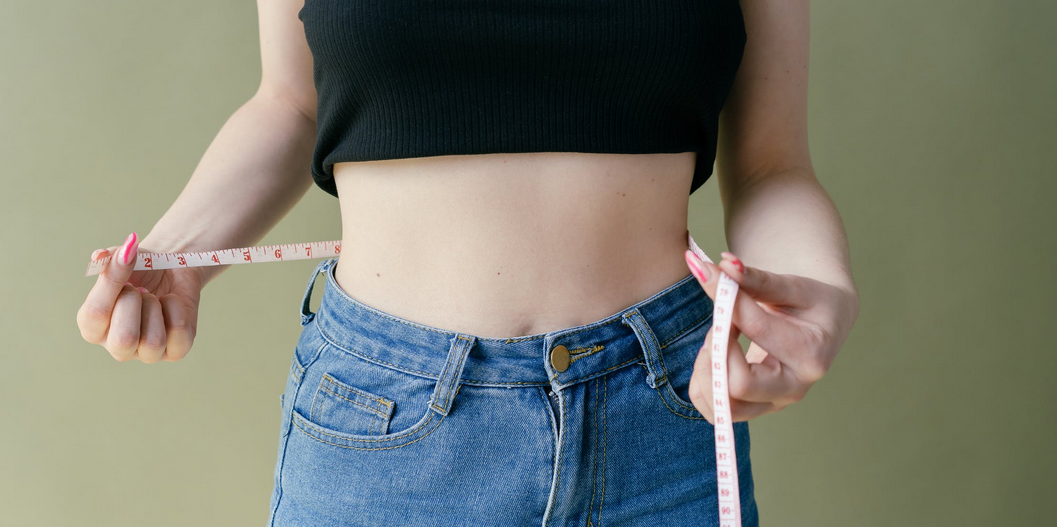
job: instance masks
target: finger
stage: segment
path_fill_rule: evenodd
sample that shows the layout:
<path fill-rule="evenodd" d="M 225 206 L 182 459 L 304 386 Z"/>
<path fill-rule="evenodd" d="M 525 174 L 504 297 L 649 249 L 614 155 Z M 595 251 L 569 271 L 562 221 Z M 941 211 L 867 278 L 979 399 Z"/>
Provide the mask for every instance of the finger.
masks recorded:
<path fill-rule="evenodd" d="M 166 333 L 166 347 L 161 360 L 174 362 L 182 359 L 189 351 L 193 343 L 195 336 L 194 322 L 197 316 L 176 294 L 170 293 L 159 297 L 165 321 Z"/>
<path fill-rule="evenodd" d="M 96 249 L 92 254 L 91 258 L 93 261 L 108 257 L 116 253 L 116 251 L 123 245 L 114 245 L 106 248 Z"/>
<path fill-rule="evenodd" d="M 754 412 L 747 403 L 754 402 L 772 404 L 778 402 L 788 404 L 796 399 L 802 384 L 789 368 L 785 368 L 778 359 L 765 360 L 760 363 L 749 363 L 738 340 L 741 331 L 735 326 L 729 339 L 727 352 L 728 388 L 730 397 L 746 403 L 745 410 L 750 413 Z M 732 412 L 734 406 L 732 401 Z"/>
<path fill-rule="evenodd" d="M 750 345 L 745 355 L 745 358 L 748 363 L 764 363 L 769 357 L 772 362 L 779 362 L 773 356 L 769 354 L 754 342 L 750 341 Z"/>
<path fill-rule="evenodd" d="M 130 285 L 123 285 L 115 303 L 104 346 L 115 359 L 122 362 L 136 358 L 136 354 L 140 338 L 141 316 L 141 293 Z"/>
<path fill-rule="evenodd" d="M 727 397 L 732 422 L 746 421 L 767 413 L 775 412 L 780 409 L 776 404 L 768 400 L 756 401 L 746 400 L 738 396 L 734 384 L 738 365 L 743 364 L 747 366 L 739 340 L 741 333 L 736 326 L 732 327 L 727 342 Z M 724 416 L 715 414 L 715 425 L 723 425 Z M 713 388 L 718 389 L 720 385 L 713 376 Z M 713 367 L 713 374 L 717 373 Z M 713 404 L 719 404 L 718 400 Z"/>
<path fill-rule="evenodd" d="M 689 250 L 685 250 L 684 257 L 688 267 L 697 280 L 699 284 L 709 297 L 714 301 L 716 297 L 716 286 L 717 280 L 713 279 L 713 276 L 708 269 L 707 263 L 703 261 L 695 254 Z"/>
<path fill-rule="evenodd" d="M 98 276 L 95 283 L 78 312 L 78 325 L 85 340 L 95 343 L 101 343 L 106 337 L 116 300 L 130 278 L 135 262 L 135 250 L 138 246 L 138 238 L 133 231 L 126 240 L 126 244 L 119 250 L 110 254 L 112 256 Z M 123 263 L 123 252 L 127 246 L 129 251 L 128 264 Z"/>
<path fill-rule="evenodd" d="M 796 370 L 802 369 L 804 361 L 810 357 L 801 351 L 810 348 L 815 338 L 811 331 L 795 317 L 785 313 L 766 309 L 755 301 L 739 284 L 732 315 L 732 324 L 775 358 Z M 711 290 L 710 296 L 714 296 L 718 281 L 711 276 L 718 277 L 722 269 L 714 264 L 703 262 L 701 264 L 710 277 L 706 282 L 706 291 Z"/>
<path fill-rule="evenodd" d="M 805 307 L 813 303 L 812 290 L 803 286 L 802 278 L 795 275 L 773 273 L 754 267 L 748 267 L 736 256 L 728 252 L 722 252 L 723 258 L 718 265 L 720 269 L 738 283 L 740 288 L 745 289 L 748 294 L 758 301 L 764 302 L 777 306 L 784 306 L 796 308 Z"/>
<path fill-rule="evenodd" d="M 779 409 L 774 403 L 746 402 L 731 398 L 730 400 L 731 406 L 731 418 L 733 422 L 747 421 L 765 414 L 777 412 Z"/>
<path fill-rule="evenodd" d="M 167 340 L 166 328 L 162 306 L 158 297 L 148 292 L 143 288 L 139 288 L 142 296 L 142 307 L 140 335 L 138 350 L 139 359 L 147 364 L 153 364 L 162 360 L 162 356 L 165 351 Z"/>
<path fill-rule="evenodd" d="M 711 356 L 712 336 L 711 328 L 706 334 L 705 342 L 698 354 L 694 366 L 694 375 L 691 379 L 690 395 L 691 401 L 708 422 L 714 426 L 724 424 L 717 421 L 713 405 L 715 404 L 713 395 L 715 386 Z M 746 421 L 764 414 L 779 411 L 778 407 L 772 403 L 766 402 L 743 401 L 732 396 L 728 393 L 728 398 L 732 422 Z M 733 349 L 733 354 L 740 355 L 740 345 Z M 728 351 L 732 348 L 728 340 Z M 737 342 L 736 334 L 732 341 Z M 728 369 L 731 361 L 728 356 Z"/>

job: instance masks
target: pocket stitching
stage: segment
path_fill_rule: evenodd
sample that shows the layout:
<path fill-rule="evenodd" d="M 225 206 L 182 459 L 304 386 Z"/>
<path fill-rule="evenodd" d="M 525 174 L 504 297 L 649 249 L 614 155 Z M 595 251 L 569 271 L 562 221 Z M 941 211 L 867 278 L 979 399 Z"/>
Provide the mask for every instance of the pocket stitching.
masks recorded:
<path fill-rule="evenodd" d="M 311 438 L 324 443 L 340 447 L 361 450 L 381 450 L 398 448 L 409 445 L 428 436 L 439 427 L 445 416 L 443 416 L 423 435 L 410 441 L 390 446 L 368 448 L 336 443 L 315 436 L 310 431 L 339 440 L 352 443 L 393 442 L 416 433 L 432 421 L 436 414 L 428 410 L 429 416 L 425 416 L 420 422 L 411 429 L 389 438 L 369 439 L 362 439 L 343 436 L 313 423 L 300 414 L 296 409 L 292 409 L 293 422 L 304 434 Z"/>
<path fill-rule="evenodd" d="M 305 365 L 302 365 L 297 354 L 298 349 L 301 346 L 300 341 L 295 348 L 292 358 L 291 369 L 291 373 L 295 381 L 299 386 L 303 380 L 304 374 L 309 367 L 321 356 L 323 350 L 328 344 L 325 340 L 316 350 L 313 356 L 309 359 Z"/>
<path fill-rule="evenodd" d="M 691 404 L 684 403 L 679 396 L 675 393 L 670 381 L 666 374 L 664 383 L 649 389 L 657 396 L 669 411 L 680 417 L 688 419 L 705 419 L 703 415 Z M 675 409 L 668 401 L 677 405 Z M 645 364 L 640 362 L 639 363 L 645 370 Z"/>
<path fill-rule="evenodd" d="M 663 370 L 663 383 L 655 388 L 663 403 L 673 414 L 686 419 L 707 420 L 691 402 L 683 400 L 675 391 L 672 385 L 668 370 L 663 361 L 663 350 L 660 359 L 660 363 Z M 661 346 L 662 350 L 697 329 L 705 322 L 712 318 L 714 312 L 710 311 L 707 315 L 692 324 L 685 330 L 667 340 Z M 678 408 L 672 408 L 673 403 Z"/>
<path fill-rule="evenodd" d="M 659 347 L 663 349 L 695 330 L 703 323 L 713 317 L 714 311 L 710 311 L 700 319 L 692 323 L 674 336 L 669 338 L 663 343 L 659 343 Z"/>
<path fill-rule="evenodd" d="M 703 415 L 693 405 L 688 405 L 681 401 L 679 397 L 674 391 L 670 383 L 666 383 L 663 390 L 657 389 L 666 407 L 675 414 L 681 417 L 689 419 L 705 419 Z M 681 413 L 672 408 L 668 403 L 669 398 L 676 404 L 683 407 L 686 413 Z"/>
<path fill-rule="evenodd" d="M 386 437 L 388 421 L 384 422 L 382 428 L 383 433 L 376 437 L 367 435 L 353 434 L 331 429 L 316 423 L 311 416 L 307 417 L 291 404 L 291 421 L 304 434 L 318 441 L 340 447 L 361 450 L 381 450 L 403 447 L 430 435 L 444 420 L 444 416 L 430 425 L 435 415 L 425 415 L 409 429 Z M 394 364 L 371 357 L 341 346 L 331 340 L 320 330 L 319 334 L 323 342 L 313 359 L 313 363 L 325 352 L 341 353 L 350 355 L 359 360 L 381 366 L 404 374 L 415 375 L 413 372 L 421 373 L 424 378 L 440 381 L 439 376 L 416 370 L 409 371 Z M 335 443 L 313 435 L 318 434 L 353 444 L 390 443 L 398 443 L 390 446 L 360 447 Z M 428 424 L 429 428 L 423 435 L 403 443 L 407 438 L 422 432 Z M 426 414 L 436 413 L 427 405 Z M 317 404 L 313 398 L 313 407 Z M 325 371 L 323 376 L 328 376 Z M 296 361 L 299 367 L 300 362 Z"/>
<path fill-rule="evenodd" d="M 431 379 L 435 379 L 439 380 L 440 378 L 437 374 L 415 369 L 402 367 L 396 364 L 344 347 L 333 341 L 326 335 L 321 332 L 322 338 L 329 344 L 330 348 L 353 356 L 358 359 L 377 364 L 382 365 L 390 369 L 409 374 L 420 374 L 419 376 Z"/>
<path fill-rule="evenodd" d="M 325 386 L 320 386 L 320 391 L 324 392 L 332 396 L 354 404 L 370 412 L 374 415 L 373 419 L 377 419 L 380 417 L 386 417 L 388 416 L 376 408 L 371 407 L 362 403 L 346 397 L 331 390 Z"/>
<path fill-rule="evenodd" d="M 313 397 L 313 401 L 309 413 L 309 418 L 317 423 L 321 421 L 320 417 L 322 413 L 322 403 L 319 399 L 320 392 L 324 392 L 333 396 L 357 405 L 371 412 L 374 416 L 368 424 L 366 435 L 374 435 L 375 426 L 381 421 L 381 433 L 384 434 L 388 428 L 388 423 L 392 416 L 393 400 L 355 388 L 332 377 L 328 373 L 324 373 L 319 386 Z M 383 411 L 346 397 L 329 389 L 328 384 L 341 389 L 345 389 L 354 394 L 358 394 L 369 399 L 374 400 L 386 405 L 388 411 Z M 349 435 L 362 435 L 349 433 Z"/>
<path fill-rule="evenodd" d="M 673 387 L 669 381 L 666 385 L 667 390 L 671 396 L 672 402 L 684 408 L 697 412 L 696 406 L 694 406 L 691 402 L 683 400 L 680 395 L 676 393 Z"/>
<path fill-rule="evenodd" d="M 362 407 L 374 413 L 378 416 L 383 418 L 387 418 L 391 417 L 394 401 L 388 398 L 368 392 L 362 389 L 357 388 L 331 377 L 328 372 L 323 374 L 320 389 L 334 396 Z M 334 386 L 338 389 L 347 391 L 355 395 L 371 400 L 376 401 L 385 406 L 385 410 L 367 405 L 363 403 L 349 398 L 329 388 L 329 386 Z"/>

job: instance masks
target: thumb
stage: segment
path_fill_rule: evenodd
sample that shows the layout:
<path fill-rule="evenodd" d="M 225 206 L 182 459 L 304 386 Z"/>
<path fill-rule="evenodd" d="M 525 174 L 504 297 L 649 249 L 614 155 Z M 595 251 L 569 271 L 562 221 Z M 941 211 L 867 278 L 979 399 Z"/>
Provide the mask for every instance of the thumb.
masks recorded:
<path fill-rule="evenodd" d="M 97 280 L 97 287 L 101 287 L 106 297 L 113 296 L 115 300 L 125 282 L 129 282 L 138 259 L 138 253 L 139 239 L 137 233 L 131 232 L 122 245 L 110 251 L 109 259 Z"/>

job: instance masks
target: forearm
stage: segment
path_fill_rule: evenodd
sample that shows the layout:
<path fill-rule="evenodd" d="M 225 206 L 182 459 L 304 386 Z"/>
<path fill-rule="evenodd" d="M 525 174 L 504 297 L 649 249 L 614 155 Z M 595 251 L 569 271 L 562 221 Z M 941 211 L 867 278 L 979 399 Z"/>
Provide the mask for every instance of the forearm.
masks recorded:
<path fill-rule="evenodd" d="M 833 201 L 809 169 L 793 169 L 767 177 L 756 178 L 751 182 L 723 194 L 726 238 L 731 252 L 737 255 L 749 265 L 776 273 L 800 275 L 843 288 L 857 297 L 857 291 L 852 277 L 848 243 L 842 220 Z"/>
<path fill-rule="evenodd" d="M 210 144 L 183 190 L 141 243 L 142 250 L 156 252 L 186 252 L 240 247 L 254 245 L 291 210 L 311 186 L 312 181 L 308 171 L 315 138 L 315 123 L 292 107 L 278 100 L 258 93 L 232 114 Z M 230 266 L 200 267 L 206 283 Z"/>

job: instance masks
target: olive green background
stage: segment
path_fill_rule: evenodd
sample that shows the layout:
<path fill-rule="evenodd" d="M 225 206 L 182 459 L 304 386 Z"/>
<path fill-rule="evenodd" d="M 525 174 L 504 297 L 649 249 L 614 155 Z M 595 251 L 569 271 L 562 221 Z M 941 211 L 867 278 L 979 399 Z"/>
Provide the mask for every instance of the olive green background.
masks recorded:
<path fill-rule="evenodd" d="M 1052 345 L 1057 178 L 1055 71 L 1057 2 L 919 1 L 850 2 L 830 0 L 811 5 L 810 141 L 815 169 L 844 216 L 862 302 L 860 318 L 832 368 L 801 403 L 750 422 L 756 494 L 764 526 L 939 526 L 1052 524 L 1057 516 L 1057 356 Z M 46 2 L 4 2 L 0 25 L 0 220 L 3 367 L 0 400 L 0 524 L 24 526 L 263 525 L 267 516 L 279 429 L 279 400 L 299 326 L 299 300 L 316 260 L 232 268 L 204 290 L 197 339 L 190 355 L 178 363 L 115 362 L 103 348 L 81 340 L 74 316 L 95 278 L 83 277 L 92 250 L 121 243 L 131 229 L 145 235 L 178 194 L 220 126 L 256 89 L 260 70 L 255 2 L 99 0 Z M 296 208 L 261 244 L 340 239 L 338 201 L 314 187 Z M 709 255 L 725 249 L 714 177 L 691 199 L 691 230 Z"/>

